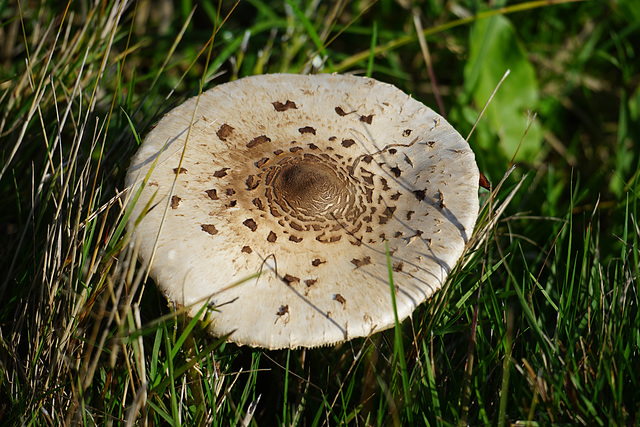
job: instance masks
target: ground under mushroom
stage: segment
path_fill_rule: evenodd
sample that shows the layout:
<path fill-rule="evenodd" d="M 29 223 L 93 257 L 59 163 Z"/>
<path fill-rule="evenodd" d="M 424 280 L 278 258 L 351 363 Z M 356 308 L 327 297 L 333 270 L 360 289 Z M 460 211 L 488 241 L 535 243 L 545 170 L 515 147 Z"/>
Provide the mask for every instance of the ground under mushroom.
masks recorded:
<path fill-rule="evenodd" d="M 468 144 L 442 117 L 394 87 L 368 78 L 327 74 L 308 76 L 277 74 L 251 77 L 218 86 L 170 111 L 152 130 L 133 159 L 126 179 L 134 194 L 154 165 L 135 205 L 130 225 L 140 243 L 141 260 L 148 261 L 156 249 L 149 273 L 169 299 L 183 305 L 193 305 L 193 313 L 206 302 L 215 307 L 210 328 L 215 335 L 231 334 L 229 339 L 240 344 L 275 348 L 323 345 L 362 336 L 390 327 L 394 323 L 385 247 L 388 241 L 400 319 L 404 318 L 442 286 L 470 237 L 478 211 L 478 169 Z M 147 206 L 152 206 L 136 228 L 134 222 Z"/>

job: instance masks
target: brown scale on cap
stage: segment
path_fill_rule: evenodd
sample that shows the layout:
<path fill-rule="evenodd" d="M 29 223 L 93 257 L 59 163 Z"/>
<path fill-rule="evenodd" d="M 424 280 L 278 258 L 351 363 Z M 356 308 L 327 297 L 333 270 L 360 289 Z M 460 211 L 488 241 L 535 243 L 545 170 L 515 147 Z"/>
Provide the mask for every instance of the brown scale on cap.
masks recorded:
<path fill-rule="evenodd" d="M 285 111 L 289 109 L 297 109 L 296 103 L 289 100 L 287 100 L 284 104 L 280 102 L 276 101 L 272 103 L 276 111 L 281 112 Z"/>
<path fill-rule="evenodd" d="M 202 224 L 201 227 L 202 231 L 203 231 L 211 235 L 215 235 L 219 232 L 218 231 L 215 226 L 216 225 L 210 224 Z"/>
<path fill-rule="evenodd" d="M 271 139 L 265 135 L 260 135 L 255 137 L 248 143 L 246 145 L 247 148 L 252 148 L 265 143 L 271 142 Z"/>
<path fill-rule="evenodd" d="M 254 219 L 245 219 L 247 220 L 243 221 L 243 225 L 244 225 L 248 228 L 253 232 L 255 232 L 256 231 L 258 227 Z"/>
<path fill-rule="evenodd" d="M 217 194 L 217 190 L 215 189 L 208 189 L 210 190 L 205 190 L 205 192 L 210 199 L 213 200 L 219 200 L 219 198 Z"/>
<path fill-rule="evenodd" d="M 283 281 L 288 284 L 286 285 L 290 285 L 293 283 L 299 283 L 300 281 L 301 280 L 297 277 L 293 276 L 289 274 L 287 274 L 283 277 Z"/>
<path fill-rule="evenodd" d="M 365 116 L 361 116 L 360 118 L 360 121 L 368 124 L 372 124 L 373 119 L 373 115 L 369 115 Z"/>
<path fill-rule="evenodd" d="M 214 172 L 214 177 L 219 178 L 225 177 L 227 174 L 227 170 L 229 170 L 228 166 Z"/>
<path fill-rule="evenodd" d="M 351 261 L 356 267 L 357 268 L 367 265 L 371 264 L 371 257 L 368 256 L 362 259 L 352 259 Z"/>
<path fill-rule="evenodd" d="M 228 137 L 233 133 L 234 128 L 230 126 L 227 124 L 223 124 L 216 133 L 216 134 L 220 140 L 225 141 L 226 141 Z"/>
<path fill-rule="evenodd" d="M 275 323 L 279 322 L 278 321 L 278 320 L 283 319 L 283 323 L 288 323 L 290 319 L 289 314 L 289 306 L 287 305 L 281 305 L 278 309 L 276 313 L 277 317 Z"/>
<path fill-rule="evenodd" d="M 185 306 L 215 296 L 217 307 L 211 333 L 218 335 L 232 333 L 228 339 L 239 343 L 274 348 L 321 345 L 371 333 L 395 324 L 390 301 L 385 243 L 389 246 L 398 302 L 398 314 L 403 318 L 441 286 L 470 236 L 477 213 L 478 170 L 467 144 L 452 127 L 428 108 L 389 85 L 353 76 L 325 75 L 312 76 L 272 75 L 241 79 L 201 94 L 197 112 L 216 117 L 220 127 L 206 125 L 204 120 L 191 121 L 196 100 L 188 101 L 168 114 L 149 135 L 132 163 L 126 183 L 135 187 L 158 155 L 160 159 L 151 175 L 158 187 L 144 189 L 131 217 L 136 218 L 157 189 L 157 201 L 165 197 L 170 206 L 150 273 L 168 297 Z M 152 209 L 135 233 L 145 246 L 154 244 L 162 209 Z M 194 126 L 183 160 L 184 168 L 177 168 L 189 124 Z M 176 197 L 164 196 L 175 180 Z M 180 244 L 168 244 L 172 234 L 180 236 Z M 142 249 L 142 258 L 149 256 L 151 250 Z M 454 170 L 445 172 L 450 158 Z"/>
<path fill-rule="evenodd" d="M 313 127 L 309 126 L 304 126 L 306 127 L 299 128 L 298 131 L 302 134 L 309 133 L 313 135 L 316 135 L 316 131 Z"/>
<path fill-rule="evenodd" d="M 344 139 L 341 144 L 343 147 L 348 148 L 354 145 L 355 145 L 355 141 L 352 139 Z"/>

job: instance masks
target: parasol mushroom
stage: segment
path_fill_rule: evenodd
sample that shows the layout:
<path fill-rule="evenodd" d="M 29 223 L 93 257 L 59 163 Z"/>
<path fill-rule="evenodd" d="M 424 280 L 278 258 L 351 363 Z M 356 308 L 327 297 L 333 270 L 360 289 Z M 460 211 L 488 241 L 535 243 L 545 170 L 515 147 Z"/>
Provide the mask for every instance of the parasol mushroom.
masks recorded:
<path fill-rule="evenodd" d="M 394 87 L 372 79 L 346 75 L 298 75 L 276 74 L 250 77 L 220 85 L 189 100 L 167 114 L 148 135 L 131 163 L 125 183 L 136 192 L 152 170 L 133 209 L 129 226 L 140 243 L 140 258 L 150 263 L 150 275 L 171 301 L 192 307 L 192 315 L 208 302 L 214 308 L 209 331 L 218 336 L 227 334 L 236 343 L 273 349 L 319 346 L 368 335 L 394 325 L 385 242 L 389 249 L 399 319 L 403 319 L 441 287 L 460 256 L 471 234 L 478 212 L 478 171 L 473 153 L 464 139 L 438 114 Z"/>

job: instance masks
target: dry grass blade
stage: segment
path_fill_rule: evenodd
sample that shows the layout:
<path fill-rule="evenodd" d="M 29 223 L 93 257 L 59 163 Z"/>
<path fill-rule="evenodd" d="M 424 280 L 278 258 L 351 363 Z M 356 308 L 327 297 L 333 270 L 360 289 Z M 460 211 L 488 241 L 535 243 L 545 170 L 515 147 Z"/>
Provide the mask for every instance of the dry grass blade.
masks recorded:
<path fill-rule="evenodd" d="M 488 242 L 489 237 L 495 234 L 495 228 L 500 218 L 521 187 L 527 176 L 523 175 L 515 186 L 507 195 L 503 201 L 497 198 L 499 192 L 507 179 L 515 169 L 514 164 L 505 174 L 501 180 L 491 192 L 484 205 L 481 209 L 480 220 L 476 226 L 476 230 L 470 239 L 467 245 L 469 252 L 475 252 Z M 463 266 L 471 260 L 466 257 Z"/>

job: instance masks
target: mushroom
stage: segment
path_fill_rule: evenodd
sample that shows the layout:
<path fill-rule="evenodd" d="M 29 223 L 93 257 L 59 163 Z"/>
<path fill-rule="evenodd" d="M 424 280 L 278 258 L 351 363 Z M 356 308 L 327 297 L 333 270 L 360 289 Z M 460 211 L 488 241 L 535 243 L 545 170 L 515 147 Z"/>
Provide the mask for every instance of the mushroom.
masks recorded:
<path fill-rule="evenodd" d="M 444 118 L 396 88 L 369 78 L 346 75 L 299 75 L 277 74 L 248 77 L 220 85 L 182 104 L 163 117 L 146 138 L 131 163 L 126 180 L 134 194 L 142 187 L 128 226 L 140 243 L 140 259 L 150 263 L 150 275 L 171 301 L 189 307 L 193 316 L 206 304 L 212 306 L 210 332 L 236 343 L 273 349 L 320 346 L 369 335 L 395 325 L 388 269 L 392 268 L 398 317 L 402 320 L 443 285 L 471 235 L 478 212 L 478 168 L 469 145 Z"/>

